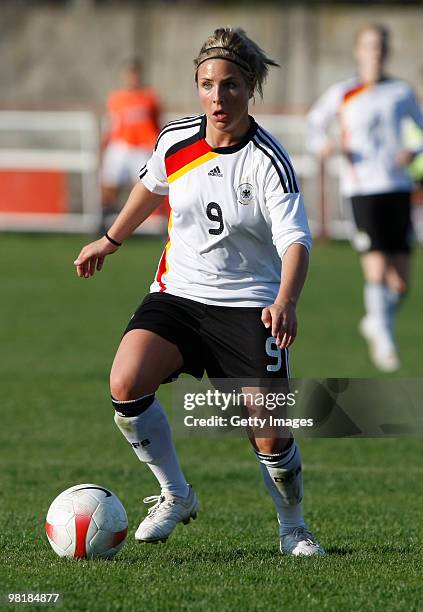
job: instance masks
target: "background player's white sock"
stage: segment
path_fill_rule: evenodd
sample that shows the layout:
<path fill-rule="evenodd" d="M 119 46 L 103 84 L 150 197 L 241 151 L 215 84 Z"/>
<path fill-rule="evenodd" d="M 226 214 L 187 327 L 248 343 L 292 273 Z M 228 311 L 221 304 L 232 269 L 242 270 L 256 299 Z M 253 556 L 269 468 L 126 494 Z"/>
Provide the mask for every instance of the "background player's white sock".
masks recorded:
<path fill-rule="evenodd" d="M 186 497 L 189 493 L 188 485 L 180 467 L 173 442 L 170 428 L 167 417 L 159 401 L 152 396 L 145 396 L 136 400 L 122 401 L 112 399 L 115 410 L 115 423 L 128 441 L 141 461 L 147 464 L 159 482 L 162 492 L 167 492 L 177 496 Z M 138 415 L 134 413 L 141 411 Z"/>
<path fill-rule="evenodd" d="M 364 286 L 364 303 L 367 316 L 371 318 L 374 324 L 382 330 L 389 331 L 389 325 L 388 312 L 389 306 L 385 289 L 386 289 L 384 283 L 366 282 Z"/>
<path fill-rule="evenodd" d="M 275 504 L 277 512 L 281 536 L 285 535 L 297 527 L 306 526 L 303 516 L 302 506 L 301 502 L 303 494 L 303 485 L 300 454 L 293 438 L 292 441 L 281 453 L 271 455 L 267 455 L 256 451 L 263 477 L 265 485 L 271 496 Z"/>

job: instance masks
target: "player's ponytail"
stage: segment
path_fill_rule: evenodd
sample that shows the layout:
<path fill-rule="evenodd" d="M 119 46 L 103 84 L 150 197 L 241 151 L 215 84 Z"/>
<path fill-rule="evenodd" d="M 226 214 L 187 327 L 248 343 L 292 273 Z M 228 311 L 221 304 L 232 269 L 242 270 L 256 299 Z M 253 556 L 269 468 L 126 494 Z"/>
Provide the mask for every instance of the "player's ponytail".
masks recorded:
<path fill-rule="evenodd" d="M 198 68 L 205 61 L 209 59 L 225 59 L 238 65 L 246 81 L 252 95 L 257 91 L 262 99 L 263 96 L 263 85 L 266 79 L 268 72 L 268 66 L 280 66 L 275 61 L 267 57 L 264 51 L 253 41 L 248 37 L 243 29 L 239 28 L 219 28 L 205 41 L 197 57 L 194 61 L 195 69 L 195 77 L 196 83 L 198 78 Z"/>

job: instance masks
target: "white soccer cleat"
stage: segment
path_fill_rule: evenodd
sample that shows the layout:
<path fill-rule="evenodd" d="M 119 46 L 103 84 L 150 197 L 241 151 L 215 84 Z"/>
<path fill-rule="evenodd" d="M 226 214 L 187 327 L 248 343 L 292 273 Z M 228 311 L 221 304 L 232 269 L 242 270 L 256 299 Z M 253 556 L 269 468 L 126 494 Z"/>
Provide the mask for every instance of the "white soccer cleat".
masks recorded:
<path fill-rule="evenodd" d="M 140 542 L 155 543 L 160 541 L 165 542 L 180 521 L 187 525 L 191 518 L 195 520 L 199 507 L 197 496 L 189 484 L 189 493 L 187 498 L 178 497 L 165 492 L 160 495 L 146 497 L 143 501 L 147 503 L 157 502 L 148 511 L 147 517 L 141 522 L 135 534 L 135 539 Z"/>
<path fill-rule="evenodd" d="M 301 556 L 324 555 L 324 549 L 319 544 L 311 532 L 305 527 L 297 527 L 291 532 L 284 536 L 281 536 L 280 543 L 280 551 L 283 553 L 287 553 L 296 556 Z"/>
<path fill-rule="evenodd" d="M 394 341 L 391 335 L 384 329 L 377 325 L 373 324 L 369 317 L 364 317 L 359 324 L 359 332 L 364 337 L 368 344 L 370 357 L 375 366 L 380 370 L 384 372 L 396 372 L 400 367 L 400 362 Z"/>
<path fill-rule="evenodd" d="M 393 372 L 397 371 L 400 367 L 400 362 L 397 353 L 395 349 L 384 350 L 380 350 L 375 351 L 373 355 L 373 361 L 376 367 L 380 370 L 387 373 Z"/>

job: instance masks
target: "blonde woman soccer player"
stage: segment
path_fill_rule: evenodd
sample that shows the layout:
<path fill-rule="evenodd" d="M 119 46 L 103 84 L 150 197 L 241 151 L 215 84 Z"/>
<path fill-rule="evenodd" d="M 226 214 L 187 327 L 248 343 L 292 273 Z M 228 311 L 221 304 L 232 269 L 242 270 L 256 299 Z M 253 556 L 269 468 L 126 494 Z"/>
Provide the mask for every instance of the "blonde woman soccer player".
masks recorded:
<path fill-rule="evenodd" d="M 288 377 L 288 349 L 297 334 L 296 305 L 306 276 L 311 240 L 305 210 L 293 168 L 285 149 L 248 114 L 248 105 L 255 92 L 261 93 L 269 65 L 276 65 L 241 29 L 217 29 L 204 43 L 195 62 L 195 80 L 204 114 L 170 122 L 160 133 L 152 157 L 141 170 L 140 177 L 120 215 L 103 238 L 84 247 L 75 262 L 79 277 L 89 277 L 102 268 L 105 257 L 115 251 L 161 202 L 162 195 L 169 195 L 171 210 L 169 237 L 150 291 L 130 321 L 117 352 L 111 371 L 111 391 L 116 423 L 142 462 L 146 462 L 159 482 L 161 494 L 145 500 L 156 502 L 136 531 L 136 540 L 147 542 L 166 540 L 178 523 L 195 518 L 198 508 L 197 496 L 186 480 L 177 458 L 165 412 L 154 395 L 159 385 L 185 372 L 201 378 L 205 370 L 210 378 L 248 378 L 279 379 Z M 324 553 L 305 524 L 301 504 L 303 492 L 300 453 L 290 432 L 284 431 L 279 438 L 251 438 L 268 490 L 274 501 L 280 526 L 280 550 L 295 555 L 312 555 Z"/>
<path fill-rule="evenodd" d="M 311 148 L 323 157 L 329 156 L 340 147 L 327 134 L 332 119 L 338 118 L 341 130 L 341 150 L 344 155 L 344 167 L 341 176 L 343 194 L 351 199 L 353 215 L 356 227 L 355 246 L 360 253 L 365 285 L 364 290 L 365 315 L 360 324 L 360 332 L 369 343 L 370 355 L 374 363 L 380 370 L 388 372 L 397 370 L 400 364 L 394 339 L 394 319 L 398 303 L 407 292 L 412 232 L 410 213 L 410 193 L 413 186 L 406 168 L 418 151 L 405 150 L 401 136 L 403 118 L 410 117 L 423 128 L 423 116 L 414 92 L 406 82 L 387 76 L 385 66 L 389 50 L 389 34 L 383 26 L 371 25 L 363 28 L 357 35 L 354 53 L 358 68 L 357 76 L 332 86 L 316 103 L 309 114 L 308 140 Z"/>

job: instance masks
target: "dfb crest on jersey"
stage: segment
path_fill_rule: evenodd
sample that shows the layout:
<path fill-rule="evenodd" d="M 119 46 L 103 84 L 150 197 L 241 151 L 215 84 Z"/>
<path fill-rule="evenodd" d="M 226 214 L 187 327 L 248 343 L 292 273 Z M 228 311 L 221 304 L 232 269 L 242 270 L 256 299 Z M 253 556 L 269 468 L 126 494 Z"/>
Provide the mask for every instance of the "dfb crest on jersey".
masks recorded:
<path fill-rule="evenodd" d="M 247 205 L 254 200 L 254 188 L 252 184 L 248 183 L 243 183 L 238 186 L 237 191 L 237 199 L 239 203 L 243 205 Z"/>

